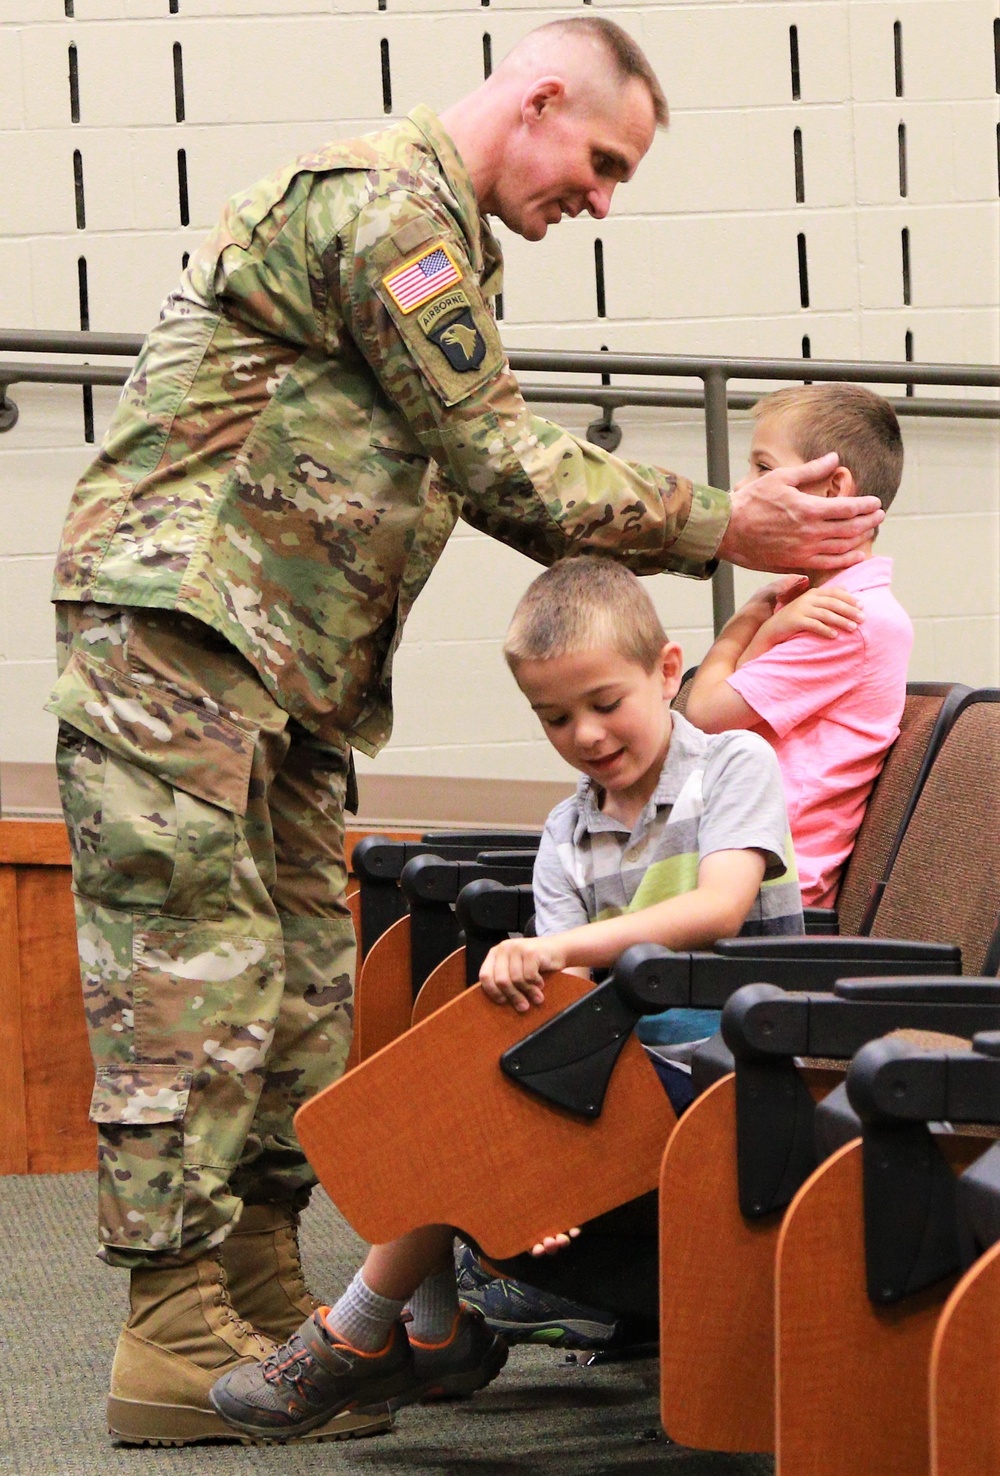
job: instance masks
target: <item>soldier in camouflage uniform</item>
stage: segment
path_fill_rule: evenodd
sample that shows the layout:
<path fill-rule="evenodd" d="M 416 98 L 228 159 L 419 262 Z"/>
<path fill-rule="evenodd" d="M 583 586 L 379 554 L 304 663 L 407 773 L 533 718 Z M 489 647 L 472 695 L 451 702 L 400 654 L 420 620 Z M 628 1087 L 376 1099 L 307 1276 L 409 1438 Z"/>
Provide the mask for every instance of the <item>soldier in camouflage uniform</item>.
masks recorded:
<path fill-rule="evenodd" d="M 532 240 L 565 211 L 605 214 L 615 184 L 632 173 L 666 114 L 660 90 L 640 53 L 609 23 L 588 18 L 562 34 L 562 54 L 613 81 L 613 104 L 576 107 L 572 148 L 550 128 L 572 87 L 538 95 L 529 143 L 556 181 L 548 196 L 529 199 L 530 174 L 487 163 L 489 142 L 518 137 L 509 99 L 539 72 L 538 49 L 524 43 L 486 85 L 440 120 L 423 107 L 381 133 L 321 149 L 231 199 L 145 343 L 97 457 L 74 492 L 55 570 L 61 672 L 49 705 L 60 720 L 58 766 L 73 852 L 81 966 L 97 1078 L 92 1107 L 100 1141 L 99 1222 L 103 1258 L 132 1271 L 132 1315 L 119 1343 L 109 1408 L 112 1431 L 128 1441 L 186 1440 L 227 1433 L 207 1405 L 207 1388 L 227 1364 L 261 1356 L 261 1342 L 233 1312 L 232 1305 L 280 1342 L 312 1306 L 297 1271 L 293 1231 L 314 1179 L 292 1131 L 295 1108 L 342 1072 L 351 1034 L 354 940 L 344 894 L 343 813 L 352 807 L 352 747 L 374 756 L 391 733 L 391 666 L 407 615 L 459 517 L 545 564 L 582 548 L 606 550 L 642 573 L 663 569 L 703 577 L 740 542 L 727 495 L 650 466 L 628 465 L 528 411 L 508 366 L 489 304 L 501 286 L 501 252 L 483 217 L 491 209 Z M 237 1289 L 266 1250 L 276 1269 L 261 1300 Z M 320 1435 L 373 1427 L 351 1414 Z"/>

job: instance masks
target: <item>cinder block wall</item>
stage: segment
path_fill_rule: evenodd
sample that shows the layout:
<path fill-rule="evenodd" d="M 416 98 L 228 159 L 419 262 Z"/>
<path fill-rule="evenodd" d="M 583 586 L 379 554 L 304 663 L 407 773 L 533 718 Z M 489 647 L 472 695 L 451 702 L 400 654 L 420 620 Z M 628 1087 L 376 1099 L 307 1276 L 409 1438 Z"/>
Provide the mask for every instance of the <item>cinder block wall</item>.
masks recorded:
<path fill-rule="evenodd" d="M 762 0 L 646 0 L 641 5 L 595 0 L 641 41 L 663 80 L 673 119 L 607 221 L 566 221 L 536 245 L 503 234 L 508 259 L 502 330 L 507 346 L 990 363 L 1000 359 L 998 226 L 1000 21 L 992 0 Z M 143 332 L 226 195 L 319 141 L 375 128 L 421 101 L 440 108 L 472 86 L 527 28 L 588 4 L 547 5 L 525 0 L 0 0 L 0 326 Z M 412 617 L 396 668 L 397 726 L 392 745 L 365 774 L 487 780 L 566 780 L 504 669 L 498 647 L 512 607 L 535 571 L 524 558 L 460 528 Z M 906 419 L 907 474 L 879 548 L 895 557 L 897 589 L 916 621 L 912 677 L 1000 682 L 1000 452 L 996 422 Z M 19 386 L 20 423 L 0 439 L 0 750 L 8 801 L 44 791 L 54 728 L 40 707 L 54 674 L 48 589 L 51 561 L 68 495 L 111 413 L 116 391 Z M 622 412 L 623 454 L 705 476 L 701 419 L 685 412 Z M 650 583 L 666 624 L 695 663 L 711 639 L 709 587 L 660 575 Z M 742 475 L 748 438 L 745 418 L 733 421 L 732 475 Z M 591 415 L 554 409 L 552 415 L 581 430 Z M 739 572 L 738 595 L 760 580 Z"/>

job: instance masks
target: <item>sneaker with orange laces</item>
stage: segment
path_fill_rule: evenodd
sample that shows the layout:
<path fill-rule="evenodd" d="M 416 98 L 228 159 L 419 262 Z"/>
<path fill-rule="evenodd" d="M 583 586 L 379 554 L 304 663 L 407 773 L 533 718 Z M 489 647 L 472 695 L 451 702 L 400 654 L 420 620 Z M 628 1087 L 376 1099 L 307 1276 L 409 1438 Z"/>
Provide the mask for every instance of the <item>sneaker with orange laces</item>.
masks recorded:
<path fill-rule="evenodd" d="M 505 1340 L 490 1329 L 478 1311 L 463 1308 L 457 1313 L 448 1338 L 436 1343 L 421 1341 L 410 1331 L 409 1340 L 413 1355 L 413 1388 L 388 1400 L 392 1408 L 415 1402 L 467 1397 L 488 1384 L 497 1376 L 507 1361 L 509 1350 Z"/>
<path fill-rule="evenodd" d="M 216 1381 L 208 1395 L 214 1408 L 233 1428 L 256 1438 L 282 1442 L 305 1434 L 345 1409 L 381 1403 L 412 1389 L 415 1378 L 414 1360 L 403 1324 L 395 1322 L 384 1348 L 373 1354 L 362 1352 L 336 1337 L 326 1326 L 325 1307 L 318 1309 L 285 1344 L 261 1362 L 240 1365 Z"/>

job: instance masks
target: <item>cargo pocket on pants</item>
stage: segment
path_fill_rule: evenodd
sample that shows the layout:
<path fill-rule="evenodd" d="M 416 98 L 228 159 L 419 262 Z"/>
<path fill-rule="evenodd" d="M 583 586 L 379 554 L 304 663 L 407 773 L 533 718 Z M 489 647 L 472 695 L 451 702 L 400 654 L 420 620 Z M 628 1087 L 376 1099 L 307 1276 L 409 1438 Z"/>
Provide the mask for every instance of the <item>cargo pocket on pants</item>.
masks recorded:
<path fill-rule="evenodd" d="M 73 854 L 73 885 L 79 894 L 112 907 L 201 920 L 221 917 L 228 903 L 237 830 L 245 815 L 256 735 L 200 705 L 159 687 L 144 684 L 77 651 L 67 665 L 47 705 L 61 720 L 57 764 Z"/>
<path fill-rule="evenodd" d="M 99 1191 L 99 1239 L 106 1246 L 143 1251 L 175 1249 L 181 1245 L 184 1202 L 184 1121 L 192 1080 L 191 1071 L 181 1071 L 172 1063 L 104 1067 L 98 1071 L 89 1114 L 98 1129 Z"/>

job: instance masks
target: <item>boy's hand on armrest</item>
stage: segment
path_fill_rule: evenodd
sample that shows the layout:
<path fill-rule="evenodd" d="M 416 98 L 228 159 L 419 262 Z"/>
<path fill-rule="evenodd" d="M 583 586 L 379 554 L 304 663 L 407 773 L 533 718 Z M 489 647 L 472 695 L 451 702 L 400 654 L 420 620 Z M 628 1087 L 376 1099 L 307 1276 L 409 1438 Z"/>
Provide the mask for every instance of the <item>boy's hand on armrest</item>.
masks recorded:
<path fill-rule="evenodd" d="M 519 1012 L 526 1012 L 532 1004 L 539 1005 L 543 1002 L 542 974 L 565 968 L 567 961 L 561 942 L 566 935 L 557 934 L 538 938 L 511 938 L 493 947 L 482 965 L 479 978 L 482 990 L 496 1004 L 510 1004 Z"/>
<path fill-rule="evenodd" d="M 885 517 L 877 497 L 817 497 L 798 489 L 827 480 L 839 465 L 835 452 L 830 454 L 794 468 L 777 468 L 731 492 L 731 518 L 716 556 L 745 567 L 778 573 L 800 569 L 835 570 L 856 563 L 863 557 L 862 546 Z"/>

